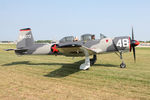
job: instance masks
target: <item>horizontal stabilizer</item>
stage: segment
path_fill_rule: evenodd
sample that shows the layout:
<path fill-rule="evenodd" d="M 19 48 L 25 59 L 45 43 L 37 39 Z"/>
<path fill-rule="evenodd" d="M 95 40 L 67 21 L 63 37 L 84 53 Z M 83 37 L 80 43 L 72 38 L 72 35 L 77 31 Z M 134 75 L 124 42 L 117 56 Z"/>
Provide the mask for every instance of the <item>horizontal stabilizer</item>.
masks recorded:
<path fill-rule="evenodd" d="M 27 50 L 29 49 L 3 49 L 6 51 L 16 51 L 14 52 L 18 55 L 22 55 L 27 54 Z"/>
<path fill-rule="evenodd" d="M 6 51 L 14 51 L 16 49 L 3 49 Z"/>
<path fill-rule="evenodd" d="M 17 55 L 22 55 L 26 54 L 28 49 L 16 49 L 15 52 Z"/>

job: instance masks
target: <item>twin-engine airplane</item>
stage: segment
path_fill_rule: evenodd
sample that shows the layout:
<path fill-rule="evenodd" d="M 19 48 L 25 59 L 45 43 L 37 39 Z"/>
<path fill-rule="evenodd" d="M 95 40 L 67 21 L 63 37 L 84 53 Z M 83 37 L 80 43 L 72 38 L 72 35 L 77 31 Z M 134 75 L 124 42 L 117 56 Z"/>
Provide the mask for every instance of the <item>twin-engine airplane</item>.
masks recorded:
<path fill-rule="evenodd" d="M 65 37 L 60 40 L 59 43 L 55 44 L 46 44 L 34 43 L 33 34 L 32 36 L 31 29 L 29 28 L 24 28 L 26 29 L 21 29 L 20 32 L 16 47 L 18 49 L 7 49 L 6 51 L 14 50 L 17 55 L 29 55 L 33 54 L 34 55 L 38 54 L 45 55 L 56 54 L 54 55 L 61 54 L 71 57 L 80 57 L 85 56 L 85 63 L 84 63 L 80 65 L 80 69 L 85 70 L 89 69 L 91 65 L 92 65 L 96 62 L 97 58 L 96 54 L 101 54 L 106 53 L 113 52 L 119 55 L 122 62 L 120 65 L 120 68 L 125 68 L 126 66 L 126 65 L 123 60 L 122 53 L 127 52 L 131 52 L 131 49 L 133 49 L 134 60 L 136 60 L 135 49 L 136 46 L 140 44 L 139 43 L 136 39 L 135 41 L 134 38 L 133 27 L 132 30 L 132 38 L 131 38 L 128 36 L 124 36 L 112 38 L 108 38 L 102 34 L 100 39 L 95 39 L 95 35 L 91 34 L 85 34 L 81 36 L 81 40 L 78 40 L 76 39 L 72 36 Z M 91 60 L 88 56 L 93 55 L 93 57 Z"/>

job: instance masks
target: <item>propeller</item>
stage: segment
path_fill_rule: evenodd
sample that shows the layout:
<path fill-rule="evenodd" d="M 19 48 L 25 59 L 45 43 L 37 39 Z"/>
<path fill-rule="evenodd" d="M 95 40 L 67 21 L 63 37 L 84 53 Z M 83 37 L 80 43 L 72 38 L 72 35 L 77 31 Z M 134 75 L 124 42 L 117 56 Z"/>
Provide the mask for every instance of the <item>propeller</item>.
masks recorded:
<path fill-rule="evenodd" d="M 132 29 L 132 36 L 131 45 L 131 49 L 133 49 L 134 62 L 135 61 L 136 63 L 136 54 L 135 47 L 139 45 L 140 44 L 139 41 L 135 40 L 134 39 L 134 35 L 133 26 Z M 131 51 L 131 50 L 130 49 L 130 51 Z"/>

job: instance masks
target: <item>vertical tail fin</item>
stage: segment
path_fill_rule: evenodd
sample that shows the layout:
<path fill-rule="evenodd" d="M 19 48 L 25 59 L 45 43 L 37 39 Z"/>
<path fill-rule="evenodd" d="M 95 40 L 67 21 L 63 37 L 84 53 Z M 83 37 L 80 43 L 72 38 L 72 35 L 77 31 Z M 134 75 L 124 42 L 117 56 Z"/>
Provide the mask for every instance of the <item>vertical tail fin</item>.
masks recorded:
<path fill-rule="evenodd" d="M 20 29 L 19 37 L 18 38 L 17 43 L 17 47 L 16 45 L 17 49 L 27 49 L 33 45 L 34 41 L 32 33 L 30 28 L 26 28 L 24 29 Z"/>

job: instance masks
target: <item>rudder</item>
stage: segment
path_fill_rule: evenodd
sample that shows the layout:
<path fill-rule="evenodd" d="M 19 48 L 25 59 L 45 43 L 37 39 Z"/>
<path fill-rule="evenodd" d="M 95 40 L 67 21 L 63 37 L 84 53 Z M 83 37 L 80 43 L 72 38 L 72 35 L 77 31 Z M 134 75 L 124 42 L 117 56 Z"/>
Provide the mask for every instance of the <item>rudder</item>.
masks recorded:
<path fill-rule="evenodd" d="M 16 45 L 17 49 L 27 49 L 33 45 L 34 41 L 32 33 L 30 28 L 23 28 L 25 29 L 20 29 L 19 37 L 18 38 L 17 43 L 17 47 Z"/>

